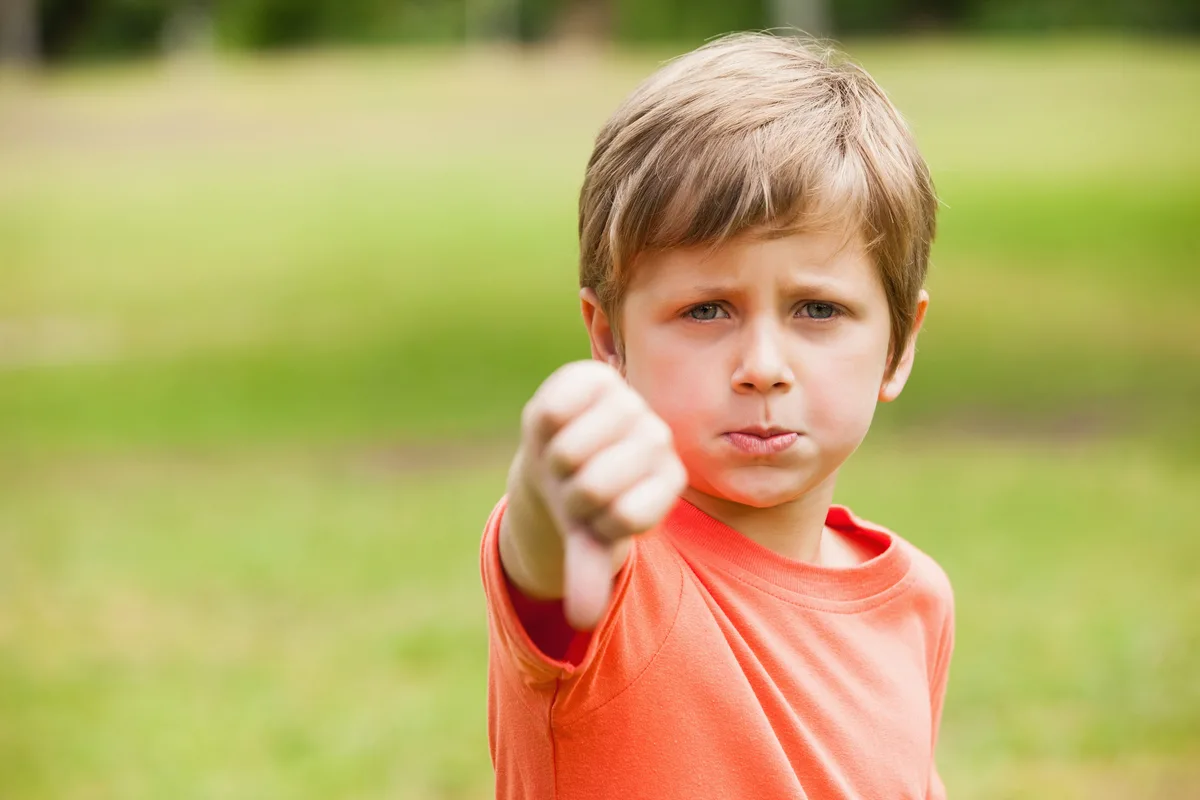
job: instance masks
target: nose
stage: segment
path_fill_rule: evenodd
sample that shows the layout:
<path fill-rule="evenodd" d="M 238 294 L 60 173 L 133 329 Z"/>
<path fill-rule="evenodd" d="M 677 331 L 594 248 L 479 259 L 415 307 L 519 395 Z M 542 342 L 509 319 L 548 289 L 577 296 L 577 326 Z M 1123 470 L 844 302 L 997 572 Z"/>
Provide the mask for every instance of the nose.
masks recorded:
<path fill-rule="evenodd" d="M 743 393 L 759 392 L 767 393 L 773 390 L 788 391 L 795 384 L 795 377 L 787 361 L 783 338 L 785 334 L 774 320 L 765 320 L 746 327 L 741 360 L 732 377 L 734 390 Z"/>

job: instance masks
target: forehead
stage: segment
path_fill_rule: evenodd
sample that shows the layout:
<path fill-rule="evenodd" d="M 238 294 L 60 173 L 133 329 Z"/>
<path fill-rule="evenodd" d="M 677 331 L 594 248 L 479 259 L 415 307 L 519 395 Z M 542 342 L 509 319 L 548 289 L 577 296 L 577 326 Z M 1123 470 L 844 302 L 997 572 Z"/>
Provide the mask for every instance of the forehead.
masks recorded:
<path fill-rule="evenodd" d="M 884 299 L 882 283 L 861 236 L 842 230 L 800 232 L 770 237 L 752 234 L 743 234 L 715 246 L 700 246 L 659 251 L 639 256 L 627 290 L 627 299 L 632 300 L 634 295 L 720 292 L 748 292 L 758 288 L 812 287 L 849 294 L 866 299 L 873 297 Z"/>

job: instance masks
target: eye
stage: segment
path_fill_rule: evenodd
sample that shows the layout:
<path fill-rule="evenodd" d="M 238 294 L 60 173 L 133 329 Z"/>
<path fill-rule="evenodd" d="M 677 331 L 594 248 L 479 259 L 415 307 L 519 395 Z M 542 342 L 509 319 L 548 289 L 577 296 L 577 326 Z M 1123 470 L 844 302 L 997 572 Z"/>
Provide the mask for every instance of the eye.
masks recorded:
<path fill-rule="evenodd" d="M 816 320 L 825 320 L 833 318 L 841 313 L 837 306 L 831 303 L 819 302 L 809 302 L 802 305 L 802 310 L 808 310 L 801 315 Z"/>
<path fill-rule="evenodd" d="M 689 318 L 699 321 L 708 321 L 728 316 L 724 309 L 717 303 L 703 303 L 692 308 L 686 313 Z"/>

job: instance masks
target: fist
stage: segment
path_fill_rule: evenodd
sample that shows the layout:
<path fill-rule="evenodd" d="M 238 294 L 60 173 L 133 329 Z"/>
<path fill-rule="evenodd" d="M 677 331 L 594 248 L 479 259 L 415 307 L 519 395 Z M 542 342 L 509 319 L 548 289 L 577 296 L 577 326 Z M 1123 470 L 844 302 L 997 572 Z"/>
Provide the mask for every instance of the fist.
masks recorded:
<path fill-rule="evenodd" d="M 522 438 L 527 457 L 528 480 L 562 536 L 564 599 L 567 620 L 578 629 L 593 628 L 609 605 L 614 567 L 628 547 L 626 539 L 655 527 L 673 507 L 686 485 L 686 472 L 673 447 L 672 431 L 612 367 L 595 360 L 574 362 L 561 367 L 544 382 L 526 406 L 522 416 Z"/>

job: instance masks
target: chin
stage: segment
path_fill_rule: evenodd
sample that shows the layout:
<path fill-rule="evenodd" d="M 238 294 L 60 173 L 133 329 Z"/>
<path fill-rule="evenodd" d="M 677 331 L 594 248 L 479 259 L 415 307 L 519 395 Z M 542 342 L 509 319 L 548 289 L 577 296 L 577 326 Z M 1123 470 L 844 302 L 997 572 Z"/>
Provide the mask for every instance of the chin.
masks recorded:
<path fill-rule="evenodd" d="M 766 468 L 737 470 L 742 474 L 728 475 L 717 474 L 705 482 L 703 492 L 727 501 L 754 508 L 771 508 L 794 500 L 803 495 L 810 487 L 798 476 Z"/>

